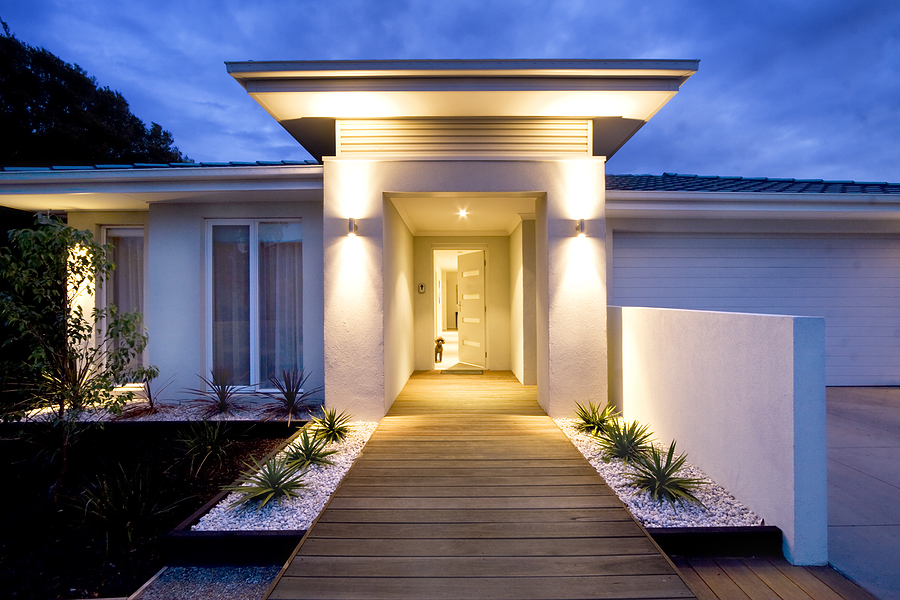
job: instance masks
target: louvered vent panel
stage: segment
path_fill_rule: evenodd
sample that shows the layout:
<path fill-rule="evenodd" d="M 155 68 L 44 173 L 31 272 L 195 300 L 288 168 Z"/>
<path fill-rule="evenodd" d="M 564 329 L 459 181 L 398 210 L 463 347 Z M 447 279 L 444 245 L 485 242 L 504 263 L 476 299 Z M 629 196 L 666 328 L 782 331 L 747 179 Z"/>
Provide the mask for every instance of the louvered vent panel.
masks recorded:
<path fill-rule="evenodd" d="M 377 120 L 337 120 L 337 154 L 346 158 L 357 156 L 416 156 L 439 157 L 462 156 L 591 156 L 591 124 L 590 120 L 536 119 L 419 119 Z"/>

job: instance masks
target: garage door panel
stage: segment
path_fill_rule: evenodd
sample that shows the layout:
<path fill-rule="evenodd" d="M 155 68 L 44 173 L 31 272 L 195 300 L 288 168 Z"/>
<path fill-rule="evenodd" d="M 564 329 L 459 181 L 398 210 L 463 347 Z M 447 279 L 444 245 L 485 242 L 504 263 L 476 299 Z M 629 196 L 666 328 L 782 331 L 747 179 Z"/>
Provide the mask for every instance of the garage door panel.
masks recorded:
<path fill-rule="evenodd" d="M 613 232 L 613 267 L 610 304 L 826 317 L 826 377 L 829 385 L 900 385 L 900 237 L 743 236 L 678 234 L 641 234 Z"/>

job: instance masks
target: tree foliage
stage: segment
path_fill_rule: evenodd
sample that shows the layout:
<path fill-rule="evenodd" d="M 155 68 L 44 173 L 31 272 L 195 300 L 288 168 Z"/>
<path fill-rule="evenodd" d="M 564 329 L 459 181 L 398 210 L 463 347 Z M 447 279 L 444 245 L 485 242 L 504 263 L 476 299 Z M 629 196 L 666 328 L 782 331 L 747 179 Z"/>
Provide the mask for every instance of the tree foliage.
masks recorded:
<path fill-rule="evenodd" d="M 9 231 L 10 246 L 0 251 L 0 317 L 32 351 L 20 360 L 32 377 L 22 383 L 35 403 L 53 410 L 56 418 L 62 421 L 77 417 L 82 410 L 100 405 L 115 411 L 129 398 L 113 394 L 113 389 L 125 382 L 142 380 L 156 371 L 138 365 L 136 359 L 146 346 L 147 340 L 140 313 L 118 313 L 115 306 L 85 310 L 79 300 L 92 297 L 96 286 L 104 281 L 116 266 L 109 259 L 110 247 L 96 243 L 90 231 L 79 231 L 54 219 L 40 216 L 38 228 Z"/>
<path fill-rule="evenodd" d="M 33 166 L 189 162 L 174 145 L 173 136 L 155 122 L 148 127 L 130 111 L 128 103 L 118 92 L 102 87 L 79 66 L 68 64 L 45 49 L 28 46 L 10 33 L 6 23 L 0 21 L 4 31 L 0 37 L 0 164 L 10 166 Z"/>

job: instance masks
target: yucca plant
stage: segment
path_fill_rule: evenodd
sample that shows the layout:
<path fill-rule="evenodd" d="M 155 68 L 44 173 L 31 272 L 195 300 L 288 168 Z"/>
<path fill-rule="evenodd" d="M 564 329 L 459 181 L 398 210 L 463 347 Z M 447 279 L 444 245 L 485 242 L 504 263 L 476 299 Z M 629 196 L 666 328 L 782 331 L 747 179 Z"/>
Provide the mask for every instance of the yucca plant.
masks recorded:
<path fill-rule="evenodd" d="M 684 465 L 686 458 L 686 454 L 674 456 L 676 444 L 673 440 L 665 456 L 655 445 L 651 445 L 644 455 L 638 458 L 632 463 L 635 473 L 624 474 L 632 480 L 631 485 L 650 494 L 650 498 L 659 502 L 668 501 L 675 509 L 675 502 L 682 504 L 686 501 L 704 505 L 692 492 L 706 483 L 700 479 L 680 477 L 676 474 Z"/>
<path fill-rule="evenodd" d="M 196 477 L 208 461 L 211 466 L 218 467 L 222 465 L 227 457 L 229 447 L 232 443 L 227 434 L 227 427 L 218 422 L 201 421 L 190 424 L 179 441 L 184 447 L 185 451 L 191 462 L 191 471 Z"/>
<path fill-rule="evenodd" d="M 285 449 L 285 457 L 288 462 L 296 465 L 301 468 L 306 468 L 312 465 L 329 465 L 334 464 L 327 457 L 335 454 L 338 450 L 326 450 L 328 442 L 325 438 L 318 437 L 314 434 L 310 435 L 308 430 L 304 428 L 293 443 Z"/>
<path fill-rule="evenodd" d="M 106 532 L 107 550 L 112 539 L 124 537 L 124 541 L 130 546 L 134 541 L 135 536 L 149 530 L 161 517 L 175 508 L 178 503 L 163 506 L 161 502 L 161 484 L 150 469 L 139 465 L 127 470 L 120 462 L 116 466 L 108 475 L 99 477 L 86 488 L 77 502 L 85 517 L 100 524 Z"/>
<path fill-rule="evenodd" d="M 243 408 L 239 401 L 241 396 L 240 387 L 233 384 L 233 380 L 230 374 L 224 369 L 213 369 L 210 374 L 210 378 L 198 375 L 205 386 L 185 390 L 196 398 L 191 401 L 206 405 L 208 409 L 206 415 L 208 417 L 219 414 L 230 414 L 236 409 Z"/>
<path fill-rule="evenodd" d="M 615 419 L 610 421 L 601 433 L 595 437 L 601 447 L 606 458 L 620 458 L 627 462 L 635 460 L 647 451 L 652 435 L 647 425 L 642 425 L 635 421 L 626 425 L 623 420 Z"/>
<path fill-rule="evenodd" d="M 326 440 L 328 442 L 339 442 L 343 440 L 351 430 L 349 423 L 351 416 L 342 411 L 339 415 L 335 409 L 323 410 L 323 416 L 312 419 L 316 437 Z"/>
<path fill-rule="evenodd" d="M 242 481 L 225 487 L 223 489 L 241 494 L 240 498 L 229 506 L 234 507 L 242 506 L 252 502 L 258 502 L 256 510 L 262 509 L 270 500 L 275 499 L 278 503 L 284 498 L 297 497 L 297 490 L 304 488 L 306 484 L 302 481 L 305 471 L 298 466 L 283 459 L 270 458 L 261 464 L 251 457 L 253 464 L 244 463 L 249 469 Z"/>
<path fill-rule="evenodd" d="M 135 418 L 156 413 L 159 409 L 159 403 L 162 392 L 169 387 L 174 379 L 174 375 L 169 378 L 161 384 L 154 384 L 157 374 L 154 367 L 151 367 L 147 375 L 142 379 L 140 388 L 136 391 L 135 396 L 140 402 L 128 405 L 124 408 L 119 416 L 121 418 Z"/>
<path fill-rule="evenodd" d="M 576 403 L 576 417 L 578 421 L 575 425 L 576 430 L 593 435 L 600 435 L 605 429 L 608 423 L 619 416 L 614 406 L 609 403 L 602 409 L 590 402 L 586 407 L 579 403 Z"/>
<path fill-rule="evenodd" d="M 305 374 L 295 368 L 289 371 L 283 369 L 280 377 L 270 377 L 269 382 L 279 391 L 276 393 L 263 393 L 268 397 L 278 401 L 266 411 L 273 416 L 287 416 L 289 427 L 293 417 L 309 412 L 313 405 L 314 396 L 323 390 L 322 386 L 311 389 L 304 389 L 304 385 L 311 374 Z"/>

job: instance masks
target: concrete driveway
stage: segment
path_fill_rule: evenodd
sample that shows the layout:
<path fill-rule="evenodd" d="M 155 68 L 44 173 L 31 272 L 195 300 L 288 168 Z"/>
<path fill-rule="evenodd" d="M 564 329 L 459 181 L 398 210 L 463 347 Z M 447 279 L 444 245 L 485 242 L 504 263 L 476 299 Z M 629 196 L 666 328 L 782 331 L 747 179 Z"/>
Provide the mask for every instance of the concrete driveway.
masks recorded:
<path fill-rule="evenodd" d="M 900 600 L 900 388 L 827 388 L 828 521 L 829 560 L 835 568 L 883 600 Z"/>

